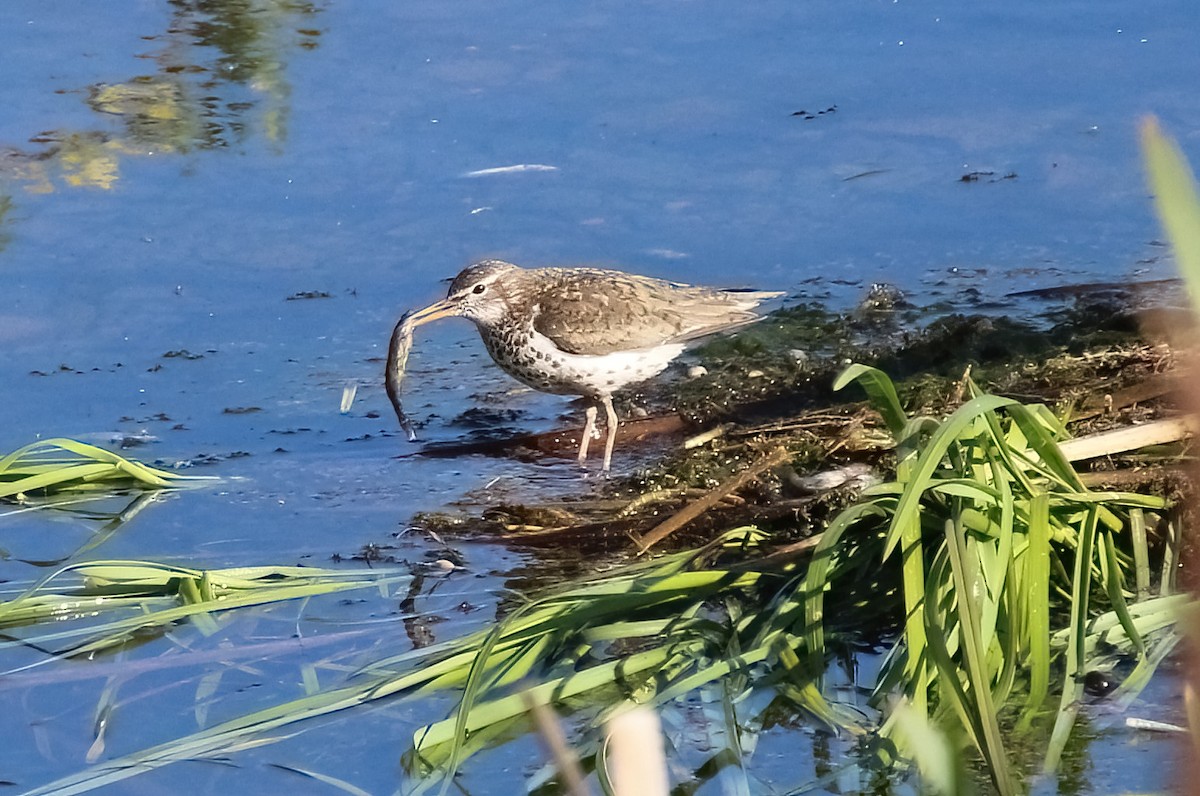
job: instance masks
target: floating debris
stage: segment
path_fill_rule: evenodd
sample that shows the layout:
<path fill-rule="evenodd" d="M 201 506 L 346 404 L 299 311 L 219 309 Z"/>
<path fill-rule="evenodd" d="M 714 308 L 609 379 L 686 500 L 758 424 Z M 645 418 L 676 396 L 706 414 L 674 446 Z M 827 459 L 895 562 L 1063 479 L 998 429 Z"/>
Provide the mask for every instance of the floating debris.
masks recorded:
<path fill-rule="evenodd" d="M 558 167 L 542 164 L 515 164 L 513 165 L 489 168 L 467 172 L 461 176 L 470 178 L 503 174 L 530 172 L 546 172 L 557 171 Z"/>
<path fill-rule="evenodd" d="M 204 354 L 193 353 L 185 349 L 179 349 L 177 350 L 171 350 L 162 354 L 162 358 L 177 358 L 187 360 L 195 360 L 204 358 Z"/>
<path fill-rule="evenodd" d="M 801 109 L 792 113 L 791 116 L 800 118 L 806 121 L 812 120 L 824 115 L 837 113 L 837 105 L 832 105 L 824 109 L 814 112 Z"/>
<path fill-rule="evenodd" d="M 358 385 L 354 381 L 344 385 L 340 407 L 340 413 L 344 415 L 349 413 L 355 400 Z"/>

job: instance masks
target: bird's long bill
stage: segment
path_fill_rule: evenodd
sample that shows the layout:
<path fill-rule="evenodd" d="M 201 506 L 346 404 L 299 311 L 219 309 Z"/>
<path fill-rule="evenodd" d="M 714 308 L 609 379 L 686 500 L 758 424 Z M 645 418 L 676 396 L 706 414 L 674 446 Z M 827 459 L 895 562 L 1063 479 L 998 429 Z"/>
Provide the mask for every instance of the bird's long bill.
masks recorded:
<path fill-rule="evenodd" d="M 456 305 L 448 300 L 443 299 L 424 308 L 407 314 L 402 320 L 406 321 L 412 329 L 429 322 L 445 317 L 457 315 L 458 311 Z"/>
<path fill-rule="evenodd" d="M 456 306 L 446 300 L 442 300 L 418 311 L 407 313 L 396 324 L 391 337 L 385 371 L 385 387 L 399 422 L 411 442 L 417 438 L 412 423 L 404 411 L 400 397 L 400 388 L 412 343 L 414 329 L 418 326 L 441 318 L 458 314 Z"/>

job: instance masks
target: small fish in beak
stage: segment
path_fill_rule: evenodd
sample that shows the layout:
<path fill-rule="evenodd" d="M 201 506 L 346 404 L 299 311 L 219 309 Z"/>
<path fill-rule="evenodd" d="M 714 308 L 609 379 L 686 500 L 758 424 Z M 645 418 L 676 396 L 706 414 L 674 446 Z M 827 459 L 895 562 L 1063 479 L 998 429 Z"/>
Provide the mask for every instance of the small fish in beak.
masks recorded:
<path fill-rule="evenodd" d="M 396 414 L 401 427 L 406 433 L 410 442 L 416 440 L 416 434 L 412 422 L 403 409 L 400 393 L 400 389 L 412 344 L 414 330 L 419 326 L 441 318 L 455 316 L 460 314 L 457 303 L 445 298 L 422 309 L 405 313 L 395 326 L 390 340 L 385 372 L 385 382 L 386 392 Z"/>

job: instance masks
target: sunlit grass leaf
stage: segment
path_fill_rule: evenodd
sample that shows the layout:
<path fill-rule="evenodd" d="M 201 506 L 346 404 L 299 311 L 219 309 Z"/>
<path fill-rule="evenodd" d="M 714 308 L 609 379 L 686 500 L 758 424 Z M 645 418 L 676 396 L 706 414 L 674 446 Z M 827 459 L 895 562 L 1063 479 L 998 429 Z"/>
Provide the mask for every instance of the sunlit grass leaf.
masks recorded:
<path fill-rule="evenodd" d="M 1187 161 L 1175 141 L 1161 132 L 1156 119 L 1150 117 L 1143 121 L 1141 128 L 1141 139 L 1143 154 L 1156 209 L 1172 245 L 1178 267 L 1188 287 L 1194 309 L 1200 314 L 1200 200 L 1197 196 L 1195 180 Z"/>
<path fill-rule="evenodd" d="M 900 699 L 891 707 L 891 713 L 895 718 L 896 736 L 905 754 L 916 763 L 922 779 L 922 783 L 928 792 L 949 796 L 960 796 L 972 792 L 960 750 L 951 742 L 946 733 L 931 723 L 925 711 L 916 710 L 905 699 Z"/>
<path fill-rule="evenodd" d="M 1034 494 L 1030 503 L 1029 522 L 1025 553 L 1022 563 L 1022 587 L 1019 593 L 1019 612 L 1026 655 L 1026 662 L 1029 672 L 1029 685 L 1022 725 L 1027 726 L 1032 720 L 1036 711 L 1044 702 L 1049 690 L 1050 664 L 1049 640 L 1050 636 L 1050 596 L 1049 587 L 1050 573 L 1049 500 L 1045 492 Z"/>
<path fill-rule="evenodd" d="M 876 368 L 856 363 L 849 366 L 838 375 L 833 384 L 834 391 L 840 390 L 852 382 L 857 381 L 868 394 L 874 407 L 880 414 L 893 436 L 900 437 L 909 422 L 891 380 L 881 371 Z"/>
<path fill-rule="evenodd" d="M 62 567 L 13 597 L 0 602 L 0 629 L 6 630 L 10 640 L 0 641 L 0 650 L 18 645 L 55 650 L 58 656 L 84 654 L 120 646 L 141 632 L 164 629 L 188 619 L 205 630 L 212 613 L 359 588 L 374 588 L 410 578 L 407 573 L 383 570 L 328 570 L 315 568 L 274 566 L 200 570 L 156 562 L 115 560 L 89 562 Z M 27 627 L 28 633 L 15 632 Z"/>
<path fill-rule="evenodd" d="M 970 693 L 969 720 L 974 726 L 977 743 L 984 755 L 998 790 L 1002 793 L 1017 793 L 1018 789 L 1001 739 L 996 707 L 992 698 L 991 689 L 994 678 L 986 659 L 986 643 L 980 628 L 979 584 L 980 576 L 978 562 L 971 554 L 961 526 L 952 519 L 946 519 L 946 548 L 953 578 L 961 655 Z M 957 672 L 948 672 L 952 676 L 957 677 Z"/>
<path fill-rule="evenodd" d="M 216 480 L 210 477 L 184 475 L 147 466 L 96 446 L 64 438 L 55 438 L 32 443 L 0 458 L 0 499 L 18 497 L 35 492 L 107 490 L 131 487 L 156 488 L 178 487 L 188 483 Z"/>

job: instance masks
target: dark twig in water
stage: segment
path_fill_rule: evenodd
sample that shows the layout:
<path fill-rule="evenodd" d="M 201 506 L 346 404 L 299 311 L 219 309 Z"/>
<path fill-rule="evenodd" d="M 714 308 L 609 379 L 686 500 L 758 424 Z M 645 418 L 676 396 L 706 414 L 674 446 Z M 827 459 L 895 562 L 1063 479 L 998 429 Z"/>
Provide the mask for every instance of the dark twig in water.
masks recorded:
<path fill-rule="evenodd" d="M 412 343 L 413 329 L 410 320 L 413 313 L 409 312 L 402 316 L 396 325 L 391 336 L 385 371 L 385 385 L 387 394 L 395 411 L 400 425 L 407 435 L 410 442 L 416 440 L 415 428 L 403 408 L 400 396 L 400 389 Z"/>

